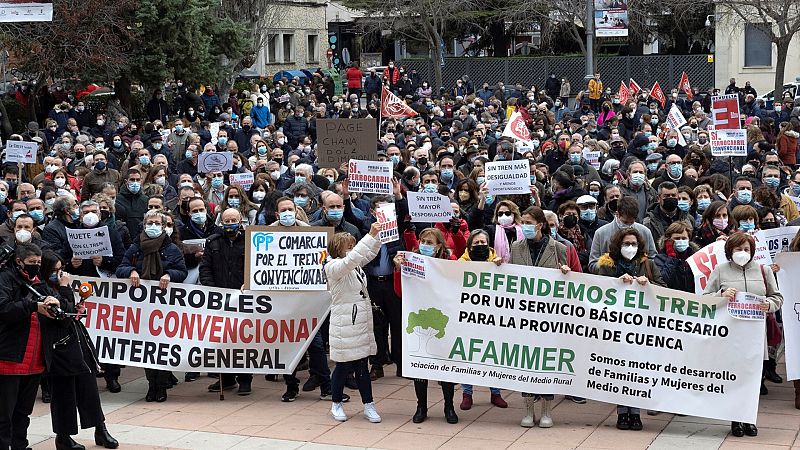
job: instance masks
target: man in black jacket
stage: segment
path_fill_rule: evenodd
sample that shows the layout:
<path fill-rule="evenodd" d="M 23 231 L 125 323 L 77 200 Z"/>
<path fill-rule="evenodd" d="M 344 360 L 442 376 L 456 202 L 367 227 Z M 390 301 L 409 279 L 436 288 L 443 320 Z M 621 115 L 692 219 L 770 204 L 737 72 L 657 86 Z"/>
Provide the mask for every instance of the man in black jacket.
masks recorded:
<path fill-rule="evenodd" d="M 228 208 L 221 215 L 222 231 L 212 235 L 207 240 L 202 261 L 199 268 L 199 279 L 202 286 L 232 289 L 241 289 L 244 284 L 245 234 L 241 226 L 242 217 L 238 209 Z M 225 390 L 231 388 L 238 382 L 238 395 L 247 395 L 251 393 L 252 374 L 237 374 L 235 378 L 231 375 L 222 374 L 218 381 L 208 387 L 209 392 L 219 392 L 221 384 Z"/>
<path fill-rule="evenodd" d="M 44 367 L 43 348 L 39 319 L 39 315 L 51 318 L 50 305 L 58 306 L 60 303 L 54 292 L 40 283 L 37 277 L 41 263 L 41 250 L 33 244 L 21 243 L 16 246 L 14 260 L 0 275 L 0 331 L 0 449 L 24 449 L 28 447 L 27 431 Z M 25 284 L 38 284 L 37 291 L 48 296 L 35 302 Z"/>

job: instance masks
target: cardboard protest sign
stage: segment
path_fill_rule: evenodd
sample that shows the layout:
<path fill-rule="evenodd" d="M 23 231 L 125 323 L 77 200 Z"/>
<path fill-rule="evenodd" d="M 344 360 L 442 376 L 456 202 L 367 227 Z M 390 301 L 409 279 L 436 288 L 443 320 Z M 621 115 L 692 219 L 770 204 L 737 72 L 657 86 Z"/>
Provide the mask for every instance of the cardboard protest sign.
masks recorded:
<path fill-rule="evenodd" d="M 322 168 L 337 168 L 344 163 L 348 163 L 352 159 L 366 161 L 374 161 L 377 157 L 377 145 L 378 137 L 375 119 L 364 118 L 366 119 L 320 119 L 316 120 L 317 140 L 317 164 Z"/>

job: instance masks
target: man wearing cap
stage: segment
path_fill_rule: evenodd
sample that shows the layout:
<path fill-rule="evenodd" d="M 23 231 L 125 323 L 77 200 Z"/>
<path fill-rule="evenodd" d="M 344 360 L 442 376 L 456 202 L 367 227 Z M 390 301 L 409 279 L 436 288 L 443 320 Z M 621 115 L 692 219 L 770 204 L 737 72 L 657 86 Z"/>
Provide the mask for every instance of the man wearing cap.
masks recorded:
<path fill-rule="evenodd" d="M 597 229 L 609 222 L 598 217 L 598 202 L 596 198 L 591 195 L 583 195 L 577 199 L 576 202 L 580 210 L 579 215 L 579 224 L 582 234 L 592 240 L 593 240 Z"/>
<path fill-rule="evenodd" d="M 648 179 L 653 180 L 658 177 L 658 172 L 661 166 L 663 155 L 660 153 L 652 153 L 646 157 L 645 162 L 647 167 Z"/>

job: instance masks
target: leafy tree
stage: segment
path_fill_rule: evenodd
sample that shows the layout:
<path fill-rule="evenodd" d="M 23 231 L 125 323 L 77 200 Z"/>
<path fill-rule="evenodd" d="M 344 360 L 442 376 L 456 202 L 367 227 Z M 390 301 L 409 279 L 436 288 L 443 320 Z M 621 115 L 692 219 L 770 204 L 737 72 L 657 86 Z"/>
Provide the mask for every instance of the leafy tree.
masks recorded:
<path fill-rule="evenodd" d="M 418 336 L 418 346 L 412 351 L 418 351 L 425 348 L 427 353 L 427 345 L 431 338 L 435 337 L 439 340 L 445 336 L 445 327 L 449 321 L 449 317 L 443 314 L 439 309 L 433 308 L 419 310 L 418 312 L 411 312 L 408 317 L 408 325 L 406 329 L 407 334 L 414 334 Z"/>

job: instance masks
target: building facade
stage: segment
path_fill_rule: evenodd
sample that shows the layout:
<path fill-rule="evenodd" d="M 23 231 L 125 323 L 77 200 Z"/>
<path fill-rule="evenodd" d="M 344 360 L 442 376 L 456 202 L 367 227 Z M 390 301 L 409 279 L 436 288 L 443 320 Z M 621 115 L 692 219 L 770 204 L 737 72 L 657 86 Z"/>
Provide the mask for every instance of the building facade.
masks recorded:
<path fill-rule="evenodd" d="M 252 69 L 256 71 L 262 76 L 271 76 L 282 70 L 296 70 L 312 68 L 327 67 L 326 53 L 328 32 L 327 27 L 326 0 L 280 0 L 275 2 L 276 11 L 272 13 L 270 19 L 271 25 L 267 26 L 268 33 L 265 39 L 264 44 Z"/>

